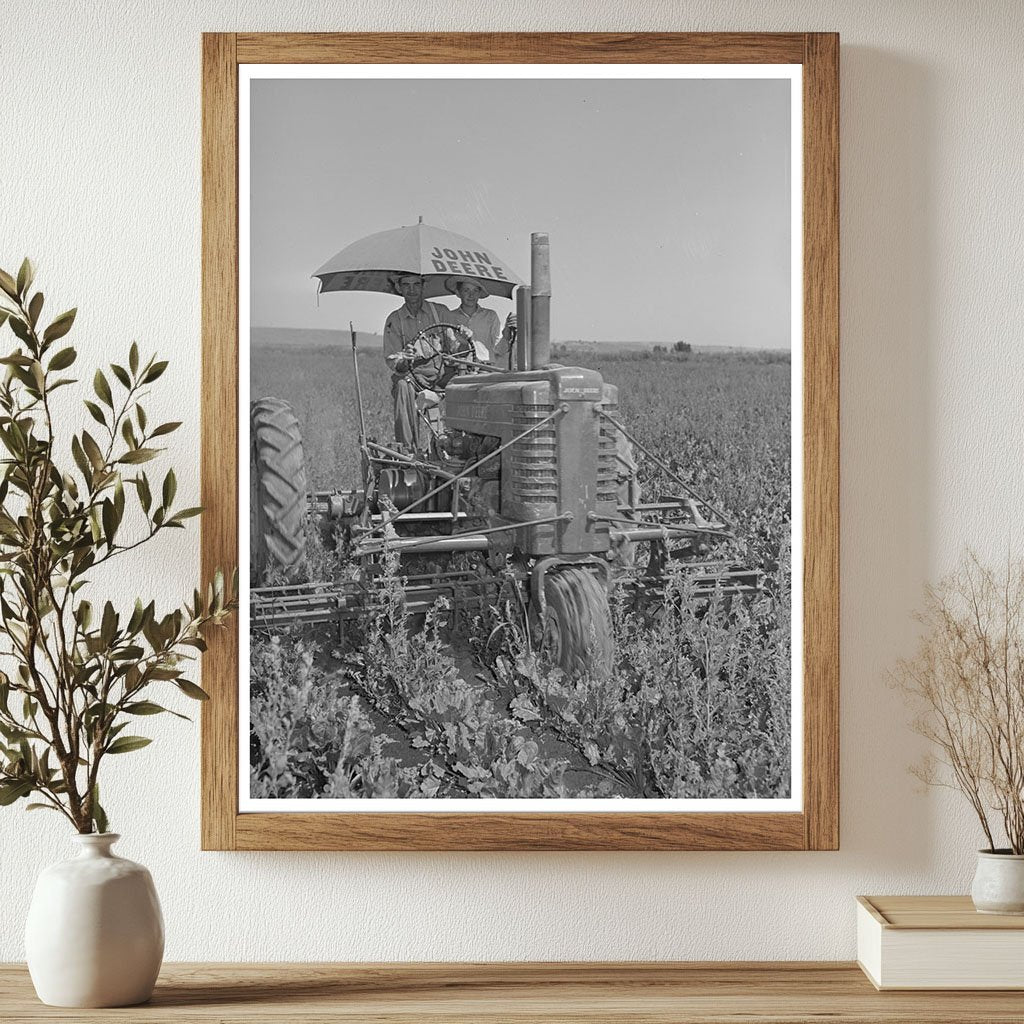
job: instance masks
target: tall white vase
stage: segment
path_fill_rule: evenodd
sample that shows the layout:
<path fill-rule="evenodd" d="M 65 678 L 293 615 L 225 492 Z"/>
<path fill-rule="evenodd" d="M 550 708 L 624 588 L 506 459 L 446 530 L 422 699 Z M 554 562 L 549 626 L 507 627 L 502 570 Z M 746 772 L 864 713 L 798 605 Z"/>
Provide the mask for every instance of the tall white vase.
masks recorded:
<path fill-rule="evenodd" d="M 151 996 L 162 962 L 164 939 L 162 914 L 150 873 L 145 867 L 114 855 L 110 848 L 120 837 L 113 833 L 73 836 L 81 848 L 78 856 L 43 869 L 36 885 L 26 925 L 26 952 L 29 971 L 39 999 L 49 1005 L 69 1007 L 116 1007 L 142 1003 Z"/>

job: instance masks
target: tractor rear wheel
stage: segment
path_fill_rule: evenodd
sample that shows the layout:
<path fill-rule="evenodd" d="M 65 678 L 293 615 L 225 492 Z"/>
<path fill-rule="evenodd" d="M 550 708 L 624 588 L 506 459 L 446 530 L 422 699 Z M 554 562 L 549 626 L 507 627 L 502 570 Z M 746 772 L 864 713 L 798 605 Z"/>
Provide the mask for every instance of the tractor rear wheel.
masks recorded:
<path fill-rule="evenodd" d="M 544 581 L 545 607 L 541 647 L 542 660 L 571 676 L 584 674 L 605 677 L 611 673 L 613 658 L 613 643 L 610 608 L 606 589 L 593 573 L 577 567 L 565 567 L 549 572 Z"/>
<path fill-rule="evenodd" d="M 252 402 L 250 412 L 250 436 L 251 442 L 250 485 L 252 535 L 252 556 L 257 579 L 261 579 L 269 569 L 280 568 L 291 577 L 301 568 L 305 554 L 306 480 L 301 432 L 297 420 L 288 404 L 279 399 L 268 397 Z"/>

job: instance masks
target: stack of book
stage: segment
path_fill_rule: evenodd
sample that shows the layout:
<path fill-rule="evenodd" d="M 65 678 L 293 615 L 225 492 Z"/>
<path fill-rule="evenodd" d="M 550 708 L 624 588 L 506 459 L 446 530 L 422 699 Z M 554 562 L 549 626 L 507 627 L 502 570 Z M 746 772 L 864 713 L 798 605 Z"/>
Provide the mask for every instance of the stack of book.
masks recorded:
<path fill-rule="evenodd" d="M 858 897 L 857 920 L 858 962 L 877 989 L 1024 989 L 1024 916 L 979 914 L 968 896 L 915 896 L 862 897 Z"/>

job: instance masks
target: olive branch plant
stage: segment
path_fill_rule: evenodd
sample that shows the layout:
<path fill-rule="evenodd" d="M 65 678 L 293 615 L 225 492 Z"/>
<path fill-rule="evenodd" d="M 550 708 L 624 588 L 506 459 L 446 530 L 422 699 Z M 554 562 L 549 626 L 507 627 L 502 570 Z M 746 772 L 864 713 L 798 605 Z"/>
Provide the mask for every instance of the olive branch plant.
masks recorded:
<path fill-rule="evenodd" d="M 163 615 L 140 598 L 124 615 L 108 600 L 94 604 L 86 598 L 91 573 L 148 543 L 165 530 L 182 529 L 202 508 L 174 506 L 177 485 L 173 469 L 168 469 L 157 489 L 141 466 L 160 455 L 159 440 L 179 428 L 180 422 L 149 423 L 141 402 L 169 364 L 154 357 L 142 361 L 137 343 L 132 343 L 126 362 L 96 370 L 91 384 L 96 397 L 82 400 L 96 427 L 61 436 L 51 400 L 56 390 L 79 382 L 66 374 L 78 359 L 74 347 L 56 344 L 71 331 L 77 310 L 71 308 L 42 328 L 43 292 L 32 292 L 34 268 L 27 258 L 15 276 L 0 270 L 0 325 L 9 324 L 17 344 L 0 362 L 5 372 L 0 387 L 0 667 L 12 671 L 0 671 L 0 806 L 37 797 L 27 808 L 50 808 L 64 815 L 80 833 L 107 832 L 108 822 L 99 797 L 100 767 L 107 756 L 133 752 L 151 743 L 150 738 L 124 732 L 135 719 L 164 713 L 187 718 L 148 697 L 159 685 L 172 686 L 191 699 L 206 700 L 207 693 L 184 675 L 205 646 L 204 630 L 224 624 L 235 604 L 237 572 L 228 588 L 220 570 L 203 594 L 197 589 L 191 601 Z"/>

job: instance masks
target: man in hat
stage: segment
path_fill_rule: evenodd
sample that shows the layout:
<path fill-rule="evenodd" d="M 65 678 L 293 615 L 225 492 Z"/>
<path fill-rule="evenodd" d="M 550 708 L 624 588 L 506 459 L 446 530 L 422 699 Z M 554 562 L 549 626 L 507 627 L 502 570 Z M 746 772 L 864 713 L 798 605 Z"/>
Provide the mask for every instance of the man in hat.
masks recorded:
<path fill-rule="evenodd" d="M 492 363 L 508 354 L 510 340 L 510 328 L 514 326 L 514 316 L 507 319 L 504 332 L 500 327 L 497 313 L 493 310 L 479 305 L 480 299 L 489 293 L 479 280 L 467 277 L 455 276 L 445 280 L 445 288 L 460 299 L 460 306 L 448 313 L 449 322 L 468 327 L 472 332 L 474 341 L 482 343 L 486 348 Z"/>
<path fill-rule="evenodd" d="M 385 361 L 392 374 L 392 395 L 394 403 L 395 440 L 413 449 L 417 448 L 417 420 L 414 385 L 405 376 L 411 367 L 412 353 L 407 349 L 421 331 L 433 325 L 447 321 L 450 312 L 442 305 L 424 301 L 422 276 L 412 274 L 394 277 L 391 282 L 393 288 L 405 300 L 403 305 L 389 315 L 384 325 L 383 344 Z"/>

